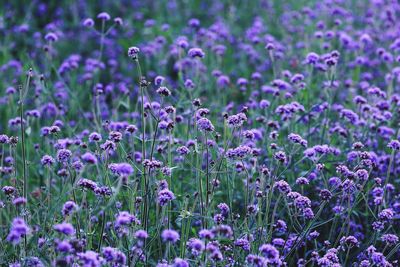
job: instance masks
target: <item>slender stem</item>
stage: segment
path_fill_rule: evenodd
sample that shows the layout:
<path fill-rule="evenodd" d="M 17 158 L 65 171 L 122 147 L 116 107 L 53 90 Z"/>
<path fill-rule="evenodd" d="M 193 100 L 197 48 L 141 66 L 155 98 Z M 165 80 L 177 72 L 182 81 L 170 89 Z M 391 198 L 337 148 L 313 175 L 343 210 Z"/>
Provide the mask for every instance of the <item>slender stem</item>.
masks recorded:
<path fill-rule="evenodd" d="M 344 262 L 344 266 L 346 266 L 346 265 L 350 251 L 350 246 L 347 250 L 346 256 Z"/>
<path fill-rule="evenodd" d="M 391 154 L 391 155 L 388 168 L 386 177 L 384 186 L 383 199 L 383 206 L 386 207 L 387 205 L 385 198 L 386 198 L 387 192 L 387 186 L 390 176 L 392 167 L 395 157 L 395 150 L 393 150 Z"/>
<path fill-rule="evenodd" d="M 146 159 L 145 140 L 146 127 L 145 123 L 144 98 L 144 88 L 142 78 L 142 73 L 140 64 L 138 58 L 135 58 L 134 60 L 137 66 L 140 91 L 141 103 L 141 113 L 142 135 L 141 145 L 142 151 L 142 162 Z M 143 214 L 142 212 L 144 227 L 146 231 L 147 229 L 147 220 L 146 216 L 147 210 L 147 185 L 146 172 L 146 168 L 143 164 L 142 167 L 142 173 L 143 177 L 142 182 L 142 192 L 144 199 L 144 203 Z"/>
<path fill-rule="evenodd" d="M 22 89 L 22 85 L 20 88 L 20 95 L 19 106 L 20 110 L 21 140 L 22 165 L 23 173 L 23 196 L 27 201 L 27 199 L 28 193 L 27 195 L 28 188 L 26 170 L 26 157 L 25 144 L 25 140 L 24 117 L 23 115 L 24 111 L 24 101 L 26 93 L 27 92 L 29 88 L 30 80 L 32 74 L 32 70 L 30 67 L 27 77 L 26 83 L 25 90 Z M 26 256 L 27 242 L 26 234 L 24 237 L 24 256 Z M 24 220 L 26 221 L 27 219 L 26 212 L 24 212 Z"/>
<path fill-rule="evenodd" d="M 100 48 L 100 52 L 98 60 L 101 61 L 104 47 L 104 40 L 105 34 L 104 35 L 105 26 L 105 21 L 103 18 L 102 22 L 101 31 Z"/>
<path fill-rule="evenodd" d="M 271 217 L 270 229 L 268 234 L 267 241 L 269 243 L 272 237 L 273 230 L 275 218 L 278 206 L 282 196 L 282 194 L 279 194 L 278 199 L 276 201 Z"/>
<path fill-rule="evenodd" d="M 75 190 L 75 183 L 74 179 L 70 170 L 69 169 L 69 174 L 70 178 L 71 188 L 74 202 L 78 204 L 76 195 Z M 80 224 L 79 220 L 78 213 L 75 213 L 75 217 L 77 225 L 77 237 L 80 238 Z"/>
<path fill-rule="evenodd" d="M 27 186 L 26 165 L 26 161 L 25 140 L 25 135 L 23 110 L 24 110 L 23 105 L 24 107 L 24 96 L 26 93 L 29 87 L 32 70 L 31 68 L 28 73 L 27 77 L 25 89 L 20 88 L 20 100 L 19 102 L 20 110 L 21 140 L 21 144 L 22 148 L 21 150 L 22 154 L 23 180 L 23 196 L 26 200 L 27 198 Z"/>
<path fill-rule="evenodd" d="M 46 168 L 46 169 L 48 184 L 48 190 L 47 188 L 48 192 L 47 191 L 48 195 L 47 198 L 48 200 L 48 207 L 50 207 L 51 203 L 51 192 L 52 182 L 52 178 L 49 167 Z"/>
<path fill-rule="evenodd" d="M 204 212 L 204 207 L 203 192 L 202 177 L 203 176 L 199 175 L 199 164 L 200 166 L 199 158 L 199 154 L 196 150 L 196 174 L 199 188 L 198 192 L 200 196 L 199 200 L 200 202 L 200 212 L 202 224 L 202 227 L 206 227 L 205 223 Z M 196 141 L 196 148 L 198 144 Z"/>
<path fill-rule="evenodd" d="M 100 252 L 101 250 L 103 238 L 103 236 L 105 225 L 105 218 L 106 220 L 105 215 L 106 211 L 104 210 L 103 209 L 102 219 L 101 230 L 99 238 L 99 242 L 98 251 Z"/>
<path fill-rule="evenodd" d="M 291 257 L 291 254 L 296 250 L 298 246 L 303 240 L 307 235 L 315 221 L 318 219 L 321 214 L 322 211 L 327 202 L 325 201 L 324 201 L 319 205 L 320 207 L 317 213 L 314 217 L 312 221 L 311 220 L 307 226 L 305 224 L 300 234 L 296 238 L 293 245 L 290 250 L 286 255 L 284 259 L 285 260 Z"/>
<path fill-rule="evenodd" d="M 208 142 L 207 133 L 205 133 L 205 137 L 206 155 L 206 209 L 208 209 L 209 199 L 209 155 Z"/>

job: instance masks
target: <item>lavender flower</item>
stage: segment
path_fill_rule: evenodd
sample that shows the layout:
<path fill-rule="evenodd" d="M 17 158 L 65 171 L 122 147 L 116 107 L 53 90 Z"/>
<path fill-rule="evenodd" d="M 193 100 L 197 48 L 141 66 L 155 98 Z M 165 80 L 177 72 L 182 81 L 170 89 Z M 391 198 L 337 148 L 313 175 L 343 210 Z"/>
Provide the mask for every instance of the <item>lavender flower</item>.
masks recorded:
<path fill-rule="evenodd" d="M 99 19 L 107 21 L 111 19 L 110 15 L 109 14 L 105 12 L 102 12 L 98 14 L 97 17 Z"/>
<path fill-rule="evenodd" d="M 193 48 L 188 51 L 188 55 L 192 58 L 197 58 L 195 57 L 202 58 L 206 55 L 205 54 L 202 50 L 203 49 L 197 48 Z"/>
<path fill-rule="evenodd" d="M 279 264 L 280 262 L 279 255 L 279 251 L 273 246 L 269 244 L 262 244 L 264 245 L 260 246 L 259 250 L 263 255 L 265 258 L 265 259 L 268 264 Z"/>
<path fill-rule="evenodd" d="M 46 155 L 42 157 L 41 162 L 42 165 L 45 166 L 49 167 L 53 165 L 55 162 L 54 158 L 48 155 Z"/>
<path fill-rule="evenodd" d="M 54 225 L 53 229 L 54 228 L 57 232 L 67 235 L 73 235 L 75 234 L 75 230 L 73 226 L 69 223 L 63 222 L 64 223 Z"/>
<path fill-rule="evenodd" d="M 78 207 L 76 203 L 72 201 L 68 201 L 64 203 L 62 210 L 62 215 L 65 217 L 70 215 L 78 209 Z"/>
<path fill-rule="evenodd" d="M 89 250 L 89 251 L 77 253 L 77 257 L 79 260 L 83 265 L 84 266 L 88 266 L 86 267 L 93 266 L 98 267 L 102 265 L 103 259 L 98 253 Z"/>
<path fill-rule="evenodd" d="M 159 205 L 161 206 L 165 206 L 166 205 L 171 201 L 175 199 L 175 195 L 171 191 L 167 189 L 164 189 L 158 192 L 158 200 L 157 200 Z"/>
<path fill-rule="evenodd" d="M 13 219 L 10 231 L 7 237 L 7 241 L 12 243 L 14 245 L 20 243 L 21 239 L 30 233 L 30 231 L 31 231 L 29 227 L 22 218 L 21 218 L 18 217 Z"/>
<path fill-rule="evenodd" d="M 108 168 L 115 174 L 116 174 L 122 177 L 127 177 L 132 175 L 134 171 L 132 166 L 128 163 L 111 163 L 113 164 L 109 164 Z"/>
<path fill-rule="evenodd" d="M 400 150 L 400 141 L 396 140 L 391 140 L 387 146 L 391 149 L 394 150 L 398 150 L 396 151 Z"/>
<path fill-rule="evenodd" d="M 193 255 L 197 257 L 197 256 L 201 255 L 205 248 L 205 243 L 201 240 L 196 238 L 192 238 L 188 240 L 187 245 L 188 248 Z"/>
<path fill-rule="evenodd" d="M 215 128 L 214 127 L 210 121 L 206 118 L 200 118 L 197 122 L 198 128 L 202 131 L 210 132 L 214 131 Z"/>
<path fill-rule="evenodd" d="M 130 58 L 135 60 L 136 58 L 137 60 L 138 55 L 140 51 L 141 50 L 137 47 L 133 47 L 135 46 L 131 47 L 128 50 L 128 55 Z"/>
<path fill-rule="evenodd" d="M 85 178 L 81 178 L 77 183 L 77 185 L 85 189 L 88 189 L 94 191 L 97 187 L 97 183 L 96 183 L 93 181 Z"/>
<path fill-rule="evenodd" d="M 161 235 L 161 236 L 164 242 L 168 242 L 175 243 L 180 239 L 179 233 L 174 230 L 170 229 L 166 229 L 165 231 L 164 229 Z"/>
<path fill-rule="evenodd" d="M 82 25 L 83 23 L 83 26 L 88 27 L 92 27 L 94 26 L 94 22 L 93 19 L 89 18 L 87 18 L 83 21 Z"/>
<path fill-rule="evenodd" d="M 63 162 L 64 163 L 68 161 L 71 157 L 72 156 L 72 152 L 70 150 L 66 149 L 61 149 L 57 151 L 57 158 L 59 162 Z"/>
<path fill-rule="evenodd" d="M 247 117 L 244 113 L 240 113 L 238 114 L 229 116 L 227 119 L 227 123 L 229 127 L 236 128 L 242 126 L 245 121 L 247 121 Z"/>
<path fill-rule="evenodd" d="M 87 163 L 93 164 L 97 164 L 97 160 L 96 156 L 95 156 L 91 153 L 89 152 L 87 152 L 81 156 L 82 160 Z"/>

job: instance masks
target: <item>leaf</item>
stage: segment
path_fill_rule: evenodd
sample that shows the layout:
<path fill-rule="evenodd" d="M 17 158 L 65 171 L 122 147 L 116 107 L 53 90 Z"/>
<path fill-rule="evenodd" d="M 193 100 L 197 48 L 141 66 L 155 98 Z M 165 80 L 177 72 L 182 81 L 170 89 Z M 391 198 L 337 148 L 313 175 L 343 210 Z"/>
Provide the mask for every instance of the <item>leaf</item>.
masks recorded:
<path fill-rule="evenodd" d="M 25 131 L 25 133 L 29 136 L 30 135 L 32 130 L 31 127 L 28 127 Z"/>
<path fill-rule="evenodd" d="M 129 109 L 129 106 L 127 102 L 121 101 L 120 100 L 120 104 L 127 109 Z"/>

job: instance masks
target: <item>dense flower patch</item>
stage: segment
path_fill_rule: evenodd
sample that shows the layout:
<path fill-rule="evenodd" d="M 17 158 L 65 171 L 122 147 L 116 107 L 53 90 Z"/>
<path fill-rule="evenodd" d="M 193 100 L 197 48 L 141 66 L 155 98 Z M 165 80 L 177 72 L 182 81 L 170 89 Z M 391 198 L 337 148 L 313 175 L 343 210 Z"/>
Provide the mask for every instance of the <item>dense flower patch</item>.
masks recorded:
<path fill-rule="evenodd" d="M 11 1 L 2 3 L 0 15 L 0 266 L 174 266 L 399 266 L 400 252 L 400 3 L 390 0 L 348 1 L 341 0 L 301 1 L 215 1 L 48 1 L 34 0 L 30 5 Z"/>

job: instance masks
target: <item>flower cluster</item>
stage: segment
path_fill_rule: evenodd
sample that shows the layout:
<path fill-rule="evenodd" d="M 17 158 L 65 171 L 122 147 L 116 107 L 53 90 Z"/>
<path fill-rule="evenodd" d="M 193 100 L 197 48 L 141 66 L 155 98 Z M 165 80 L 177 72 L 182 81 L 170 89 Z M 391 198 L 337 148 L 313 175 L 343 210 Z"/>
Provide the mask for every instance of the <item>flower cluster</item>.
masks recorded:
<path fill-rule="evenodd" d="M 146 266 L 171 267 L 204 266 L 301 266 L 337 267 L 342 266 L 399 266 L 400 250 L 400 2 L 392 0 L 246 1 L 197 0 L 175 1 L 65 1 L 35 0 L 33 5 L 19 5 L 10 0 L 0 6 L 1 55 L 0 60 L 0 140 L 0 223 L 3 231 L 0 254 L 0 266 L 76 266 L 105 267 Z"/>

